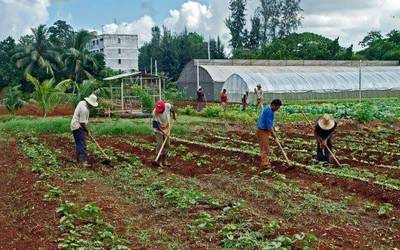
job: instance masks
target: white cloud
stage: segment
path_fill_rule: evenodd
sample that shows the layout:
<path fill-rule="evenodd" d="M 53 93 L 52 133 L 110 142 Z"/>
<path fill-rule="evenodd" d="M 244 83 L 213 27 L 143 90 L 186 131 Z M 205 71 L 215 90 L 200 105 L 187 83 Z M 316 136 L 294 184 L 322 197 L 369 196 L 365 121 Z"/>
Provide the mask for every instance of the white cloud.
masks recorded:
<path fill-rule="evenodd" d="M 31 27 L 35 27 L 41 24 L 46 24 L 49 17 L 48 8 L 50 5 L 50 0 L 0 0 L 0 39 L 3 39 L 8 36 L 12 36 L 16 39 L 22 35 L 29 34 Z"/>
<path fill-rule="evenodd" d="M 180 10 L 170 10 L 170 17 L 165 19 L 164 24 L 169 28 L 175 30 L 182 31 L 185 27 L 191 31 L 200 31 L 209 33 L 212 29 L 212 25 L 210 25 L 210 20 L 212 19 L 213 15 L 209 6 L 203 5 L 201 3 L 190 0 L 182 4 Z"/>
<path fill-rule="evenodd" d="M 398 28 L 400 19 L 394 18 L 400 16 L 400 0 L 342 0 L 330 1 L 324 0 L 317 3 L 313 0 L 303 0 L 302 6 L 305 11 L 304 14 L 303 27 L 299 30 L 317 33 L 332 38 L 340 37 L 340 45 L 349 46 L 353 44 L 355 49 L 360 49 L 358 44 L 369 31 L 374 30 L 378 30 L 387 34 L 390 30 Z"/>
<path fill-rule="evenodd" d="M 125 22 L 120 24 L 114 24 L 116 23 L 104 25 L 102 31 L 103 33 L 112 34 L 137 34 L 139 38 L 139 46 L 143 45 L 146 41 L 147 42 L 151 40 L 151 29 L 155 24 L 152 18 L 151 17 L 146 15 L 142 17 L 136 21 L 128 23 Z"/>

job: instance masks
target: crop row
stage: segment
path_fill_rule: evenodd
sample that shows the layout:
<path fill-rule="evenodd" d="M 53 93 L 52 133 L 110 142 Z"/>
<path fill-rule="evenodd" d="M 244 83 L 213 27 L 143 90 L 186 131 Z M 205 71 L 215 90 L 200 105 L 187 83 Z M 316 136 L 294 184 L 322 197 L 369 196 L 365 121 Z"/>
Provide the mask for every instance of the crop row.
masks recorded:
<path fill-rule="evenodd" d="M 400 190 L 400 180 L 390 178 L 383 174 L 377 175 L 366 170 L 357 170 L 351 167 L 333 168 L 325 167 L 321 165 L 307 165 L 296 162 L 291 161 L 290 163 L 294 166 L 303 168 L 311 172 L 336 176 L 365 182 L 370 183 L 376 184 L 386 188 L 396 190 Z M 248 154 L 253 155 L 259 155 L 259 152 L 255 150 L 245 150 L 238 148 L 227 147 L 217 146 L 212 144 L 187 140 L 174 137 L 172 139 L 179 142 L 201 146 L 212 149 L 221 150 L 232 152 Z M 272 156 L 271 159 L 284 165 L 286 162 L 279 158 Z"/>
<path fill-rule="evenodd" d="M 289 147 L 288 145 L 298 144 L 303 145 L 312 146 L 310 145 L 315 146 L 315 144 L 310 142 L 299 140 L 301 139 L 287 139 L 282 141 L 287 142 L 284 146 L 284 148 L 290 150 L 290 152 L 300 153 L 301 154 L 310 153 L 310 150 L 306 149 L 301 149 Z M 364 160 L 355 158 L 356 157 L 349 158 L 341 155 L 340 159 L 350 161 L 354 161 L 359 162 L 365 164 L 372 164 L 373 168 L 374 167 L 386 169 L 395 169 L 400 170 L 400 166 L 381 164 Z M 223 141 L 229 141 L 236 144 L 242 144 L 247 145 L 250 147 L 254 147 L 255 143 L 238 139 L 236 139 L 228 137 L 216 135 L 209 135 L 215 138 L 219 139 Z M 273 148 L 277 148 L 277 146 L 273 145 L 270 146 Z M 242 150 L 245 147 L 241 147 Z M 228 144 L 225 146 L 229 146 Z"/>
<path fill-rule="evenodd" d="M 51 151 L 35 137 L 32 137 L 27 140 L 25 139 L 20 140 L 25 155 L 31 159 L 32 163 L 32 171 L 40 176 L 41 180 L 40 182 L 47 191 L 44 197 L 45 200 L 57 200 L 59 205 L 55 212 L 60 216 L 59 227 L 62 232 L 62 236 L 58 241 L 58 247 L 61 249 L 99 249 L 108 248 L 112 249 L 125 250 L 129 248 L 124 245 L 125 241 L 117 235 L 114 227 L 103 219 L 101 215 L 101 209 L 95 204 L 90 203 L 80 206 L 67 200 L 63 201 L 62 197 L 65 191 L 62 187 L 53 185 L 52 181 L 55 177 L 61 179 L 67 185 L 78 183 L 82 183 L 86 179 L 79 177 L 72 177 L 68 171 L 61 167 L 56 156 L 57 152 Z"/>

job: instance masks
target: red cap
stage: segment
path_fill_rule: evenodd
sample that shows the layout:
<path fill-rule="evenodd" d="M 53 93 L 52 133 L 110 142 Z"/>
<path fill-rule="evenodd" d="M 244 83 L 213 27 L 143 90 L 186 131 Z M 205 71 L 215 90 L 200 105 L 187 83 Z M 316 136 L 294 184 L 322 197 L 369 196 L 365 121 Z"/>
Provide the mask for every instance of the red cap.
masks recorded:
<path fill-rule="evenodd" d="M 156 109 L 155 107 L 157 113 L 163 113 L 165 109 L 165 102 L 163 100 L 159 100 L 158 102 L 157 100 L 156 107 Z"/>

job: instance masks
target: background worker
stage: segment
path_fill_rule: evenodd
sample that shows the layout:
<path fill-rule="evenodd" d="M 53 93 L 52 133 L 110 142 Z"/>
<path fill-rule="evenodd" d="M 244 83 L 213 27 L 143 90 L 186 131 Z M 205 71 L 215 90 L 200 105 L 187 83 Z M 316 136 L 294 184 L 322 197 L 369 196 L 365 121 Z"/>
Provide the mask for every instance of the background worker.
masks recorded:
<path fill-rule="evenodd" d="M 248 97 L 249 93 L 247 90 L 243 95 L 241 100 L 242 106 L 242 111 L 245 111 L 247 107 L 248 103 Z"/>
<path fill-rule="evenodd" d="M 228 100 L 227 91 L 226 89 L 223 89 L 220 95 L 220 97 L 221 105 L 224 111 L 226 110 Z"/>
<path fill-rule="evenodd" d="M 263 92 L 262 88 L 260 84 L 259 83 L 256 87 L 255 91 L 256 99 L 256 105 L 257 111 L 260 107 L 262 110 L 263 106 Z"/>
<path fill-rule="evenodd" d="M 260 167 L 263 169 L 271 168 L 271 164 L 269 158 L 269 138 L 271 134 L 274 136 L 273 127 L 274 129 L 274 113 L 279 110 L 282 105 L 282 101 L 278 99 L 274 99 L 270 106 L 266 107 L 262 110 L 258 120 L 257 127 L 257 136 L 259 143 L 261 151 L 261 162 Z"/>
<path fill-rule="evenodd" d="M 97 97 L 93 94 L 79 102 L 75 109 L 71 122 L 70 126 L 72 131 L 76 146 L 76 152 L 77 162 L 82 165 L 87 166 L 88 165 L 87 161 L 86 142 L 86 135 L 88 136 L 91 134 L 87 128 L 89 117 L 89 109 L 93 108 L 98 106 Z"/>
<path fill-rule="evenodd" d="M 200 86 L 197 92 L 197 112 L 201 112 L 203 110 L 205 101 L 205 94 L 203 88 Z"/>
<path fill-rule="evenodd" d="M 170 103 L 166 103 L 160 99 L 156 104 L 156 106 L 152 113 L 153 127 L 157 144 L 156 149 L 156 153 L 158 154 L 165 139 L 168 138 L 162 151 L 158 162 L 155 162 L 159 165 L 164 166 L 170 166 L 171 165 L 167 162 L 167 158 L 170 145 L 170 140 L 169 138 L 171 126 L 171 113 L 173 119 L 176 120 L 176 116 L 175 109 Z"/>
<path fill-rule="evenodd" d="M 317 141 L 317 160 L 320 161 L 330 162 L 331 155 L 330 154 L 326 147 L 328 147 L 332 152 L 332 137 L 337 125 L 336 121 L 329 115 L 328 114 L 324 114 L 323 116 L 319 118 L 316 122 L 315 131 L 315 137 Z"/>

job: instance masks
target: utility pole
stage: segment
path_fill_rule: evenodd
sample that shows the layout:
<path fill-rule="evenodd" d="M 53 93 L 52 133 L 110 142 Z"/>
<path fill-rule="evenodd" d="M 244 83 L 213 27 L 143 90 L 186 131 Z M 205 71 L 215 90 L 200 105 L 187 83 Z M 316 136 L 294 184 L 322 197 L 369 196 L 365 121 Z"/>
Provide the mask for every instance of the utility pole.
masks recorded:
<path fill-rule="evenodd" d="M 197 58 L 197 88 L 196 92 L 198 90 L 200 86 L 199 79 L 199 61 Z"/>
<path fill-rule="evenodd" d="M 360 60 L 359 65 L 359 100 L 361 103 L 362 99 L 362 60 Z"/>
<path fill-rule="evenodd" d="M 151 61 L 150 64 L 150 73 L 153 74 L 153 61 L 151 56 L 150 61 Z"/>
<path fill-rule="evenodd" d="M 209 35 L 208 46 L 208 60 L 211 60 L 211 56 L 210 45 L 210 39 L 211 39 Z"/>

